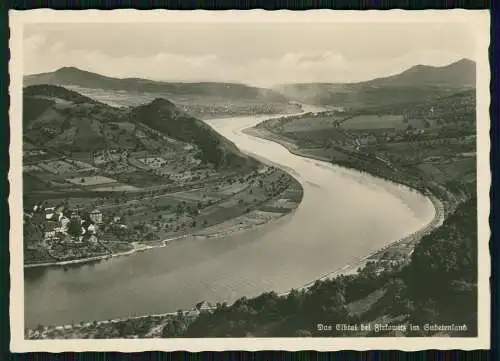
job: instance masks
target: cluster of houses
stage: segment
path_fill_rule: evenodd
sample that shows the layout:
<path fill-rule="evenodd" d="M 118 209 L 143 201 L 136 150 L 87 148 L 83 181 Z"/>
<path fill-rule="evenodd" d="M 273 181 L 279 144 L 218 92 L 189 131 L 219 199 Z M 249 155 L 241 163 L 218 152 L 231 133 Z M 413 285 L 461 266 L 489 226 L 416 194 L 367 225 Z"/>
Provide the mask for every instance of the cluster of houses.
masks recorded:
<path fill-rule="evenodd" d="M 204 179 L 217 175 L 217 172 L 215 170 L 200 169 L 196 170 L 187 170 L 183 172 L 172 172 L 168 175 L 169 179 L 175 182 L 185 182 Z"/>
<path fill-rule="evenodd" d="M 84 212 L 78 209 L 69 209 L 62 205 L 54 207 L 45 207 L 42 205 L 34 205 L 32 210 L 24 213 L 24 222 L 36 222 L 43 231 L 43 237 L 40 241 L 41 245 L 47 246 L 54 243 L 70 242 L 79 243 L 86 241 L 92 243 L 98 243 L 97 234 L 99 226 L 103 224 L 103 216 L 101 211 L 97 209 L 88 212 Z"/>
<path fill-rule="evenodd" d="M 93 159 L 95 164 L 102 164 L 115 161 L 126 161 L 129 155 L 128 150 L 110 149 L 109 150 L 105 150 L 93 153 Z"/>
<path fill-rule="evenodd" d="M 23 150 L 23 157 L 29 157 L 45 155 L 46 153 L 45 151 L 38 149 L 34 149 L 30 150 Z"/>

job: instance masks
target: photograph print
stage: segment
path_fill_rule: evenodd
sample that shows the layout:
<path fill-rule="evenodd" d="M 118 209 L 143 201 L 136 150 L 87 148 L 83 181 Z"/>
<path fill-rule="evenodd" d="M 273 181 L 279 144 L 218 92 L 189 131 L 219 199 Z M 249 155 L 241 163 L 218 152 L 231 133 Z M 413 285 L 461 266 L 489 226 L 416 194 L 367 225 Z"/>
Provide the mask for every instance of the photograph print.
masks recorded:
<path fill-rule="evenodd" d="M 183 349 L 279 348 L 283 349 L 382 348 L 489 348 L 489 115 L 488 12 L 470 11 L 344 13 L 337 11 L 311 12 L 124 12 L 30 11 L 11 12 L 11 238 L 11 345 L 18 350 L 41 351 Z"/>

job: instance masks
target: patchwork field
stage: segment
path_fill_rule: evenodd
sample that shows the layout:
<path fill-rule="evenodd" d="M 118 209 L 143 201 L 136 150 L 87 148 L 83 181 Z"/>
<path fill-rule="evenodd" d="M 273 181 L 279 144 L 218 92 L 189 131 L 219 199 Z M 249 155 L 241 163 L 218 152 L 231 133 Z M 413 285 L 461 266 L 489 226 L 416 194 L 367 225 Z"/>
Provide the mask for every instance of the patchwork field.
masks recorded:
<path fill-rule="evenodd" d="M 99 152 L 95 152 L 93 160 L 96 165 L 104 164 L 108 162 L 116 161 L 121 160 L 123 156 L 122 153 L 115 151 L 103 151 Z"/>
<path fill-rule="evenodd" d="M 419 164 L 417 167 L 425 173 L 429 175 L 441 183 L 445 181 L 445 179 L 446 175 L 435 165 L 427 163 L 422 163 L 424 164 Z"/>
<path fill-rule="evenodd" d="M 282 128 L 284 132 L 292 132 L 311 131 L 325 129 L 329 129 L 335 127 L 335 123 L 340 119 L 338 117 L 330 116 L 322 116 L 320 115 L 316 116 L 312 115 L 307 117 L 301 118 L 297 118 L 290 120 L 284 120 Z"/>
<path fill-rule="evenodd" d="M 28 146 L 27 147 L 24 143 L 23 145 L 23 149 L 24 147 L 23 153 L 23 157 L 28 157 L 41 156 L 47 154 L 47 152 L 43 150 L 39 149 L 34 149 L 34 145 Z"/>
<path fill-rule="evenodd" d="M 24 165 L 23 168 L 23 172 L 43 172 L 44 170 L 38 166 L 36 165 Z"/>
<path fill-rule="evenodd" d="M 117 181 L 115 180 L 107 177 L 101 176 L 96 176 L 90 176 L 66 179 L 66 181 L 71 183 L 85 186 L 89 186 L 105 184 L 114 183 Z"/>
<path fill-rule="evenodd" d="M 67 88 L 75 91 L 90 98 L 111 106 L 116 107 L 131 107 L 140 105 L 148 103 L 155 99 L 155 94 L 150 94 L 144 93 L 138 94 L 119 91 L 84 88 L 76 86 L 66 86 Z"/>
<path fill-rule="evenodd" d="M 289 201 L 288 199 L 279 199 L 269 204 L 269 206 L 279 209 L 286 209 L 290 210 L 295 208 L 297 207 L 297 203 Z"/>
<path fill-rule="evenodd" d="M 351 118 L 343 121 L 341 127 L 345 129 L 368 129 L 405 128 L 408 126 L 404 123 L 404 119 L 403 115 L 389 115 L 362 115 Z"/>
<path fill-rule="evenodd" d="M 116 192 L 123 191 L 136 191 L 140 189 L 131 185 L 125 184 L 114 183 L 113 185 L 109 186 L 93 188 L 94 191 L 99 191 L 103 192 L 110 191 Z"/>
<path fill-rule="evenodd" d="M 47 161 L 39 163 L 39 167 L 51 173 L 56 174 L 61 174 L 78 172 L 82 172 L 97 169 L 90 165 L 80 161 L 74 160 L 53 160 L 51 161 Z"/>
<path fill-rule="evenodd" d="M 234 184 L 226 185 L 222 186 L 217 189 L 217 193 L 218 193 L 224 196 L 227 196 L 240 192 L 248 186 L 247 184 L 241 183 L 232 183 Z"/>
<path fill-rule="evenodd" d="M 246 214 L 203 229 L 195 233 L 195 236 L 212 237 L 220 237 L 235 232 L 239 232 L 257 225 L 265 224 L 271 220 L 279 218 L 282 214 L 280 213 L 265 212 L 257 210 L 258 211 L 253 211 Z"/>
<path fill-rule="evenodd" d="M 190 191 L 188 192 L 184 192 L 176 193 L 171 196 L 173 198 L 181 201 L 192 202 L 200 202 L 215 201 L 219 199 L 220 199 L 220 197 L 212 195 L 208 195 L 202 191 Z"/>
<path fill-rule="evenodd" d="M 160 168 L 166 165 L 167 163 L 168 162 L 164 159 L 160 157 L 148 157 L 144 158 L 138 158 L 138 162 L 139 161 L 145 165 L 146 165 L 151 168 L 156 169 Z"/>

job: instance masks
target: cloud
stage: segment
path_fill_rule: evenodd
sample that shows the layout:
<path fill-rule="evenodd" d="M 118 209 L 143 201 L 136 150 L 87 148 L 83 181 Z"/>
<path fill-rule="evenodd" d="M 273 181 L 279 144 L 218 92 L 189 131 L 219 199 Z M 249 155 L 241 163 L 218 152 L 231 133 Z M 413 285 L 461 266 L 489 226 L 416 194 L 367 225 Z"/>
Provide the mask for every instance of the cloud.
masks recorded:
<path fill-rule="evenodd" d="M 191 55 L 164 51 L 154 54 L 131 55 L 123 56 L 113 55 L 96 49 L 91 51 L 69 48 L 64 42 L 55 42 L 48 44 L 42 35 L 33 35 L 25 39 L 25 73 L 49 72 L 65 66 L 72 66 L 113 77 L 138 77 L 168 81 L 183 81 L 190 82 L 203 81 L 240 82 L 265 87 L 285 83 L 322 82 L 355 82 L 398 73 L 416 64 L 445 65 L 459 59 L 459 55 L 452 52 L 433 49 L 421 49 L 387 60 L 376 58 L 347 59 L 341 54 L 330 50 L 322 51 L 290 51 L 277 56 L 257 57 L 249 57 L 238 62 L 231 61 L 224 57 L 210 53 Z"/>
<path fill-rule="evenodd" d="M 42 45 L 46 42 L 46 38 L 42 35 L 40 34 L 36 34 L 25 38 L 23 43 L 24 47 L 24 52 L 28 54 L 31 54 L 38 51 Z"/>
<path fill-rule="evenodd" d="M 24 62 L 26 74 L 52 71 L 64 66 L 73 66 L 110 76 L 127 77 L 140 77 L 171 81 L 211 81 L 242 82 L 263 86 L 294 82 L 355 82 L 397 73 L 417 64 L 444 65 L 465 56 L 475 53 L 475 43 L 474 32 L 463 24 L 435 23 L 320 23 L 213 23 L 166 23 L 76 23 L 30 24 L 25 27 Z"/>

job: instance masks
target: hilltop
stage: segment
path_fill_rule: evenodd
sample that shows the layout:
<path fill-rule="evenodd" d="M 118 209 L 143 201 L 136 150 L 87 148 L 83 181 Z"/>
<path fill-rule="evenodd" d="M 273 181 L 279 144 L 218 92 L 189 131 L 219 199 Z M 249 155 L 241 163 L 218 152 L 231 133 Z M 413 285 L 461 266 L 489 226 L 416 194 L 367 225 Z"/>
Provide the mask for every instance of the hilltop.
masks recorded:
<path fill-rule="evenodd" d="M 196 117 L 208 117 L 229 116 L 253 114 L 267 114 L 296 112 L 300 107 L 289 103 L 285 96 L 273 90 L 248 86 L 243 84 L 233 83 L 200 82 L 194 83 L 168 82 L 137 78 L 115 78 L 102 75 L 72 67 L 64 67 L 53 72 L 29 75 L 24 77 L 24 86 L 43 84 L 63 86 L 76 91 L 91 98 L 117 107 L 142 105 L 146 104 L 159 97 L 168 99 L 184 110 Z"/>
<path fill-rule="evenodd" d="M 113 128 L 114 122 L 120 122 L 124 116 L 123 112 L 61 87 L 49 85 L 36 85 L 24 89 L 23 96 L 23 135 L 33 143 L 61 149 L 82 150 L 91 150 L 97 148 L 104 148 L 108 146 L 125 146 L 126 141 L 115 139 Z"/>
<path fill-rule="evenodd" d="M 48 84 L 66 86 L 76 86 L 85 88 L 109 90 L 132 91 L 142 93 L 164 93 L 172 95 L 216 95 L 222 97 L 254 99 L 257 100 L 267 100 L 286 101 L 284 96 L 271 90 L 253 87 L 237 83 L 197 82 L 192 83 L 186 82 L 167 82 L 136 78 L 114 78 L 87 71 L 74 67 L 64 67 L 52 72 L 30 75 L 24 77 L 24 85 L 27 86 L 39 84 Z"/>
<path fill-rule="evenodd" d="M 476 65 L 474 61 L 467 59 L 463 59 L 448 65 L 440 67 L 421 65 L 415 66 L 399 74 L 387 77 L 379 78 L 369 81 L 360 84 L 368 86 L 440 86 L 452 88 L 462 88 L 475 87 L 476 81 Z"/>
<path fill-rule="evenodd" d="M 308 83 L 280 85 L 274 88 L 289 98 L 306 103 L 353 108 L 386 105 L 395 105 L 401 103 L 410 102 L 445 96 L 460 90 L 475 88 L 476 68 L 476 63 L 466 58 L 449 65 L 440 67 L 416 65 L 399 74 L 356 83 Z"/>
<path fill-rule="evenodd" d="M 157 98 L 151 103 L 134 108 L 130 113 L 131 120 L 135 122 L 141 122 L 149 127 L 178 140 L 195 145 L 200 151 L 200 160 L 210 162 L 217 167 L 222 166 L 238 166 L 251 163 L 251 159 L 242 155 L 234 144 L 220 135 L 204 122 L 191 116 L 180 110 L 171 102 L 161 98 Z"/>
<path fill-rule="evenodd" d="M 42 160 L 57 159 L 61 157 L 83 160 L 94 174 L 117 174 L 121 177 L 147 183 L 158 175 L 173 173 L 173 169 L 159 170 L 155 172 L 138 174 L 137 170 L 144 169 L 151 170 L 143 165 L 138 168 L 131 166 L 135 158 L 134 154 L 143 159 L 153 155 L 169 159 L 169 167 L 173 167 L 178 163 L 184 163 L 181 168 L 186 170 L 199 167 L 207 167 L 232 169 L 255 166 L 254 161 L 240 153 L 236 146 L 221 136 L 201 121 L 185 113 L 168 100 L 159 98 L 147 104 L 132 109 L 112 107 L 84 96 L 76 92 L 54 85 L 36 85 L 24 88 L 23 101 L 23 134 L 25 154 L 35 155 L 25 157 L 25 162 L 36 164 Z M 39 171 L 26 173 L 31 177 L 46 182 L 55 176 Z M 88 164 L 100 164 L 100 168 L 94 168 Z M 31 182 L 26 182 L 28 193 Z M 109 152 L 122 156 L 109 156 Z M 55 183 L 49 181 L 51 190 Z M 57 174 L 61 170 L 51 170 Z M 43 151 L 44 155 L 36 153 Z"/>
<path fill-rule="evenodd" d="M 300 184 L 285 172 L 272 167 L 266 167 L 240 152 L 237 147 L 202 121 L 188 114 L 168 99 L 156 98 L 146 104 L 130 108 L 118 108 L 107 105 L 63 87 L 52 85 L 32 85 L 23 90 L 23 156 L 24 260 L 27 267 L 86 262 L 164 245 L 164 239 L 179 239 L 193 234 L 199 237 L 214 237 L 239 231 L 260 225 L 284 215 L 293 210 L 301 200 L 302 192 Z"/>

